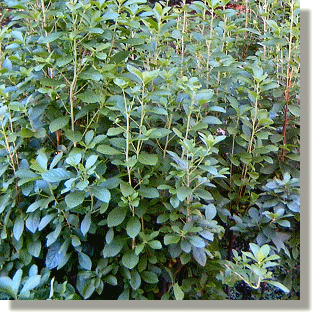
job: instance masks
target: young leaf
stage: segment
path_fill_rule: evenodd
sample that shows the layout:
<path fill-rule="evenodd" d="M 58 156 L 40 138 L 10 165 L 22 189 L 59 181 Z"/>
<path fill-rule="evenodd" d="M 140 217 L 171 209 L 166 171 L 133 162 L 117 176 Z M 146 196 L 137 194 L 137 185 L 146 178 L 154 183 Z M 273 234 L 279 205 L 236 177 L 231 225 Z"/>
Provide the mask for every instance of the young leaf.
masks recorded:
<path fill-rule="evenodd" d="M 39 285 L 40 283 L 41 276 L 39 275 L 34 275 L 27 280 L 19 294 L 19 296 L 23 296 L 24 295 L 29 291 L 33 289 Z"/>
<path fill-rule="evenodd" d="M 178 284 L 179 283 L 175 283 L 173 287 L 173 289 L 174 295 L 176 300 L 183 300 L 184 296 L 184 293 Z"/>
<path fill-rule="evenodd" d="M 15 285 L 14 285 L 12 280 L 9 277 L 3 276 L 1 277 L 0 278 L 0 292 L 2 292 L 9 295 L 11 297 L 15 299 L 16 299 Z"/>
<path fill-rule="evenodd" d="M 21 282 L 22 274 L 22 270 L 20 269 L 18 269 L 12 279 L 12 287 L 16 295 L 18 294 L 18 290 Z"/>

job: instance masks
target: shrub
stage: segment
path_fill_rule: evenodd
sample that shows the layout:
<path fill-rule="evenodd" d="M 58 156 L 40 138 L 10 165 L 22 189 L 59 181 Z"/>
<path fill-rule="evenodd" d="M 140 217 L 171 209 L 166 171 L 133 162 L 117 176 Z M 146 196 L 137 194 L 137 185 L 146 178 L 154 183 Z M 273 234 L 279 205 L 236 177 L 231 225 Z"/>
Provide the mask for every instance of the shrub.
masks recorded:
<path fill-rule="evenodd" d="M 195 1 L 188 5 L 185 1 L 172 7 L 163 2 L 149 4 L 144 0 L 62 0 L 50 1 L 6 0 L 2 2 L 0 60 L 2 64 L 0 94 L 0 172 L 1 180 L 0 293 L 2 299 L 228 299 L 299 299 L 299 293 L 299 5 L 299 1 L 245 1 L 241 4 L 223 0 Z M 244 287 L 242 294 L 239 283 Z"/>

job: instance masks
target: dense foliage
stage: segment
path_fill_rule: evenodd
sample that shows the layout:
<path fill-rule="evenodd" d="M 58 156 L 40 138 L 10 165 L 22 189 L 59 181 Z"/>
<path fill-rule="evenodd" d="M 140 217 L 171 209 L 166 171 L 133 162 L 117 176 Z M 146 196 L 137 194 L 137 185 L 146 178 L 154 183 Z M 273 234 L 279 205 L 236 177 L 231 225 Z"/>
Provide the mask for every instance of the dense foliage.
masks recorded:
<path fill-rule="evenodd" d="M 233 299 L 299 299 L 299 223 L 300 219 L 299 172 L 300 59 L 299 54 L 299 0 L 255 0 L 236 1 L 214 0 L 169 3 L 140 0 L 1 0 L 0 61 L 0 299 L 174 299 L 178 300 Z"/>

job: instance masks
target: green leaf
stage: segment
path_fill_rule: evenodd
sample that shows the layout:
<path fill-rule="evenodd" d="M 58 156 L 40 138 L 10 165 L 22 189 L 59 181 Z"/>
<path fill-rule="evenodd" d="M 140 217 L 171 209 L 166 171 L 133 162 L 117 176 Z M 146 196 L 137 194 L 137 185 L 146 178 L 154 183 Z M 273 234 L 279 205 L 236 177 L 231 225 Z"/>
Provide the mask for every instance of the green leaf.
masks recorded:
<path fill-rule="evenodd" d="M 70 56 L 65 56 L 61 57 L 56 60 L 56 65 L 61 68 L 62 67 L 68 64 L 73 60 L 73 56 L 69 55 Z"/>
<path fill-rule="evenodd" d="M 183 300 L 184 296 L 184 293 L 178 284 L 179 283 L 175 283 L 173 287 L 173 289 L 174 295 L 176 300 Z"/>
<path fill-rule="evenodd" d="M 194 191 L 194 194 L 201 198 L 205 200 L 213 200 L 213 198 L 211 194 L 207 191 L 203 189 L 198 189 Z"/>
<path fill-rule="evenodd" d="M 141 229 L 141 224 L 139 219 L 135 216 L 134 216 L 129 219 L 127 224 L 126 231 L 129 237 L 134 238 L 138 235 Z"/>
<path fill-rule="evenodd" d="M 113 275 L 108 275 L 106 278 L 106 282 L 111 285 L 114 286 L 115 286 L 119 283 L 117 283 L 117 278 Z"/>
<path fill-rule="evenodd" d="M 142 186 L 141 187 L 138 191 L 138 193 L 141 197 L 148 198 L 152 199 L 157 198 L 159 197 L 159 193 L 157 189 L 155 188 L 149 188 Z"/>
<path fill-rule="evenodd" d="M 99 103 L 101 101 L 101 97 L 100 94 L 95 93 L 91 91 L 86 91 L 82 93 L 79 93 L 77 96 L 82 102 L 87 103 L 93 104 L 94 103 Z"/>
<path fill-rule="evenodd" d="M 128 71 L 133 74 L 142 82 L 143 80 L 143 76 L 141 71 L 140 71 L 135 67 L 128 64 L 127 67 Z"/>
<path fill-rule="evenodd" d="M 288 110 L 289 108 L 290 113 L 297 117 L 300 117 L 300 110 L 299 106 L 293 105 L 289 105 Z"/>
<path fill-rule="evenodd" d="M 38 229 L 40 231 L 46 227 L 56 215 L 52 213 L 52 214 L 45 215 L 41 220 L 39 224 Z"/>
<path fill-rule="evenodd" d="M 123 181 L 121 181 L 120 185 L 120 189 L 122 193 L 122 195 L 126 198 L 133 194 L 135 191 L 131 185 L 127 182 Z"/>
<path fill-rule="evenodd" d="M 198 248 L 203 248 L 205 247 L 205 243 L 203 239 L 201 237 L 193 235 L 193 236 L 188 237 L 188 239 L 192 245 Z"/>
<path fill-rule="evenodd" d="M 171 133 L 171 130 L 164 128 L 155 128 L 148 130 L 148 131 L 146 135 L 151 139 L 159 139 L 163 138 L 167 136 Z"/>
<path fill-rule="evenodd" d="M 212 232 L 211 232 L 208 230 L 204 230 L 202 231 L 198 234 L 204 238 L 209 241 L 213 241 L 214 240 L 214 236 L 213 236 Z"/>
<path fill-rule="evenodd" d="M 137 290 L 140 287 L 141 283 L 141 278 L 139 274 L 136 270 L 132 270 L 131 275 L 130 284 L 133 290 Z"/>
<path fill-rule="evenodd" d="M 214 204 L 207 204 L 209 205 L 204 206 L 205 210 L 205 215 L 207 220 L 213 220 L 216 215 L 217 211 L 216 212 L 216 208 Z"/>
<path fill-rule="evenodd" d="M 122 263 L 126 268 L 131 269 L 132 269 L 138 264 L 139 260 L 139 256 L 136 255 L 134 251 L 135 250 L 129 250 L 127 251 L 126 251 L 122 258 Z"/>
<path fill-rule="evenodd" d="M 146 282 L 152 284 L 158 283 L 159 280 L 157 275 L 153 272 L 149 271 L 143 271 L 141 274 L 141 278 Z"/>
<path fill-rule="evenodd" d="M 121 224 L 124 220 L 126 216 L 127 209 L 126 208 L 116 207 L 108 214 L 107 221 L 109 228 L 117 226 Z"/>
<path fill-rule="evenodd" d="M 85 216 L 81 223 L 80 229 L 84 237 L 86 235 L 90 228 L 91 224 L 91 214 L 89 211 Z"/>
<path fill-rule="evenodd" d="M 32 242 L 28 243 L 27 248 L 28 252 L 34 257 L 38 258 L 41 252 L 41 242 L 39 241 L 35 241 L 37 242 Z"/>
<path fill-rule="evenodd" d="M 64 117 L 60 117 L 56 119 L 55 119 L 50 123 L 49 128 L 51 132 L 52 133 L 63 128 L 69 123 L 70 117 L 68 116 L 62 116 Z"/>
<path fill-rule="evenodd" d="M 115 237 L 111 242 L 110 244 L 106 243 L 102 253 L 104 258 L 113 257 L 115 257 L 122 249 L 124 245 L 124 243 L 121 238 L 117 237 Z"/>
<path fill-rule="evenodd" d="M 153 249 L 158 250 L 162 249 L 162 245 L 160 241 L 156 240 L 151 240 L 153 241 L 148 242 L 148 245 Z"/>
<path fill-rule="evenodd" d="M 96 186 L 92 186 L 90 189 L 95 197 L 101 201 L 105 203 L 109 203 L 110 199 L 111 199 L 111 195 L 109 190 L 103 187 Z"/>
<path fill-rule="evenodd" d="M 77 246 L 81 245 L 81 241 L 80 240 L 76 235 L 72 235 L 71 238 L 71 242 L 73 247 L 77 247 Z"/>
<path fill-rule="evenodd" d="M 40 221 L 40 213 L 38 212 L 34 212 L 36 213 L 31 213 L 27 219 L 25 223 L 26 227 L 30 232 L 35 233 L 39 225 Z"/>
<path fill-rule="evenodd" d="M 52 169 L 45 172 L 41 175 L 44 180 L 50 183 L 56 183 L 61 181 L 66 180 L 71 178 L 71 173 L 68 171 L 62 168 L 55 168 L 57 169 Z"/>
<path fill-rule="evenodd" d="M 110 8 L 107 11 L 102 17 L 103 20 L 115 20 L 118 16 L 118 14 Z"/>
<path fill-rule="evenodd" d="M 265 244 L 266 245 L 263 245 L 257 253 L 257 258 L 259 262 L 260 262 L 265 259 L 268 255 L 270 251 L 270 249 L 269 245 Z"/>
<path fill-rule="evenodd" d="M 22 216 L 21 215 L 17 217 L 14 222 L 13 231 L 14 238 L 18 241 L 19 241 L 23 232 L 24 228 L 24 220 Z"/>
<path fill-rule="evenodd" d="M 286 287 L 280 283 L 272 280 L 268 280 L 264 281 L 266 282 L 274 286 L 275 286 L 286 293 L 290 293 L 290 290 Z"/>
<path fill-rule="evenodd" d="M 153 80 L 158 76 L 159 72 L 159 70 L 152 70 L 150 71 L 144 71 L 142 74 L 143 82 L 145 85 L 149 83 L 149 82 Z"/>
<path fill-rule="evenodd" d="M 122 50 L 124 51 L 120 51 L 116 53 L 111 57 L 109 62 L 110 64 L 114 63 L 118 64 L 126 59 L 131 53 L 130 51 L 126 51 Z"/>
<path fill-rule="evenodd" d="M 92 167 L 96 162 L 98 158 L 98 155 L 92 155 L 88 157 L 85 164 L 85 168 L 87 169 Z"/>
<path fill-rule="evenodd" d="M 205 103 L 209 102 L 212 98 L 214 93 L 213 90 L 207 89 L 203 89 L 198 91 L 194 98 L 199 104 L 201 106 Z"/>
<path fill-rule="evenodd" d="M 214 116 L 205 116 L 207 117 L 203 117 L 202 122 L 203 123 L 212 124 L 210 125 L 215 124 L 220 124 L 222 123 L 221 120 L 218 120 L 220 119 Z"/>
<path fill-rule="evenodd" d="M 84 254 L 86 253 L 79 252 L 79 256 L 78 257 L 80 266 L 84 269 L 90 271 L 92 267 L 92 263 L 91 260 L 88 255 Z"/>
<path fill-rule="evenodd" d="M 97 151 L 103 154 L 111 156 L 114 155 L 118 155 L 123 153 L 120 151 L 119 150 L 107 145 L 100 145 L 97 147 Z"/>
<path fill-rule="evenodd" d="M 71 141 L 75 143 L 77 143 L 81 141 L 82 140 L 82 136 L 81 132 L 77 131 L 67 130 L 65 132 L 65 137 Z"/>
<path fill-rule="evenodd" d="M 253 66 L 252 69 L 254 75 L 254 79 L 255 78 L 259 80 L 262 80 L 263 73 L 263 69 L 259 67 Z"/>
<path fill-rule="evenodd" d="M 190 197 L 192 193 L 192 189 L 188 187 L 182 186 L 180 186 L 177 190 L 177 194 L 176 194 L 178 199 L 182 202 L 183 201 L 188 197 Z"/>
<path fill-rule="evenodd" d="M 60 262 L 64 259 L 65 253 L 66 252 L 60 252 L 61 244 L 56 242 L 57 243 L 55 243 L 49 247 L 45 262 L 47 268 L 52 269 L 58 266 Z"/>
<path fill-rule="evenodd" d="M 114 232 L 113 228 L 110 228 L 106 234 L 105 240 L 107 244 L 110 244 L 111 242 L 114 238 Z"/>
<path fill-rule="evenodd" d="M 280 28 L 279 27 L 275 21 L 273 20 L 268 20 L 266 21 L 269 26 L 274 30 L 272 31 L 276 31 Z"/>
<path fill-rule="evenodd" d="M 18 269 L 12 279 L 12 287 L 16 295 L 18 294 L 19 287 L 21 282 L 22 274 L 23 274 L 21 269 Z"/>
<path fill-rule="evenodd" d="M 164 237 L 164 244 L 166 245 L 178 243 L 180 240 L 180 236 L 170 234 L 166 234 Z"/>
<path fill-rule="evenodd" d="M 253 243 L 250 243 L 249 245 L 250 249 L 255 257 L 257 258 L 257 255 L 260 249 L 261 248 L 257 245 Z"/>
<path fill-rule="evenodd" d="M 149 154 L 145 152 L 141 152 L 138 157 L 138 161 L 143 164 L 152 166 L 156 165 L 158 161 L 158 158 L 157 154 Z"/>
<path fill-rule="evenodd" d="M 83 202 L 85 198 L 86 192 L 84 191 L 76 190 L 71 193 L 68 194 L 65 198 L 66 203 L 69 209 L 70 209 L 74 208 L 83 203 Z"/>
<path fill-rule="evenodd" d="M 107 136 L 115 136 L 120 134 L 126 131 L 125 130 L 125 129 L 121 127 L 113 127 L 109 128 L 107 132 Z"/>
<path fill-rule="evenodd" d="M 277 220 L 276 223 L 277 223 L 283 227 L 288 228 L 290 228 L 291 225 L 289 221 L 287 220 Z"/>
<path fill-rule="evenodd" d="M 1 277 L 0 278 L 0 292 L 3 292 L 13 298 L 16 299 L 16 296 L 15 287 L 12 280 L 8 277 L 5 276 Z"/>
<path fill-rule="evenodd" d="M 193 246 L 192 245 L 192 250 L 193 256 L 198 263 L 202 266 L 204 267 L 206 264 L 206 255 L 204 249 L 205 248 L 200 248 Z"/>
<path fill-rule="evenodd" d="M 238 102 L 234 97 L 230 96 L 227 97 L 232 107 L 238 112 L 239 112 L 239 107 Z"/>
<path fill-rule="evenodd" d="M 46 236 L 47 240 L 46 244 L 47 246 L 48 247 L 52 245 L 57 239 L 59 236 L 62 229 L 62 227 L 60 223 L 56 226 L 55 230 L 54 230 Z"/>
<path fill-rule="evenodd" d="M 190 252 L 192 248 L 191 244 L 187 239 L 183 238 L 180 243 L 180 246 L 183 251 L 187 253 L 189 253 Z"/>
<path fill-rule="evenodd" d="M 91 80 L 96 81 L 103 80 L 103 77 L 101 73 L 97 70 L 93 68 L 90 68 L 90 69 L 83 72 L 79 74 L 79 79 L 87 80 Z"/>
<path fill-rule="evenodd" d="M 94 279 L 90 279 L 85 285 L 83 289 L 82 294 L 84 299 L 88 299 L 94 292 L 95 290 L 96 289 L 94 283 L 95 285 L 95 281 Z"/>
<path fill-rule="evenodd" d="M 51 33 L 50 33 L 46 36 L 43 38 L 41 42 L 45 44 L 53 42 L 58 39 L 61 38 L 64 33 L 62 32 L 53 32 Z"/>
<path fill-rule="evenodd" d="M 41 276 L 39 275 L 34 275 L 27 280 L 19 294 L 19 296 L 23 296 L 24 295 L 29 291 L 33 289 L 39 285 L 40 283 Z"/>
<path fill-rule="evenodd" d="M 29 138 L 33 137 L 33 133 L 30 129 L 26 128 L 22 128 L 20 132 L 20 136 L 23 138 Z"/>

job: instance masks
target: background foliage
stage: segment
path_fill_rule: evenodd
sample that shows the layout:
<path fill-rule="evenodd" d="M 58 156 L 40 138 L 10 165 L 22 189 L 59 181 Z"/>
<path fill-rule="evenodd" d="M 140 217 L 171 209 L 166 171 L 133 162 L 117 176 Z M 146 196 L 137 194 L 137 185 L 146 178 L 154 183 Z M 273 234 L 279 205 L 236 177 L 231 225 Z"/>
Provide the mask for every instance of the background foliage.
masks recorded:
<path fill-rule="evenodd" d="M 38 0 L 5 0 L 1 2 L 0 69 L 0 295 L 1 299 L 194 299 L 299 299 L 299 231 L 300 211 L 299 180 L 299 120 L 300 112 L 299 1 L 248 0 L 240 1 L 216 0 L 148 3 L 144 0 Z"/>

